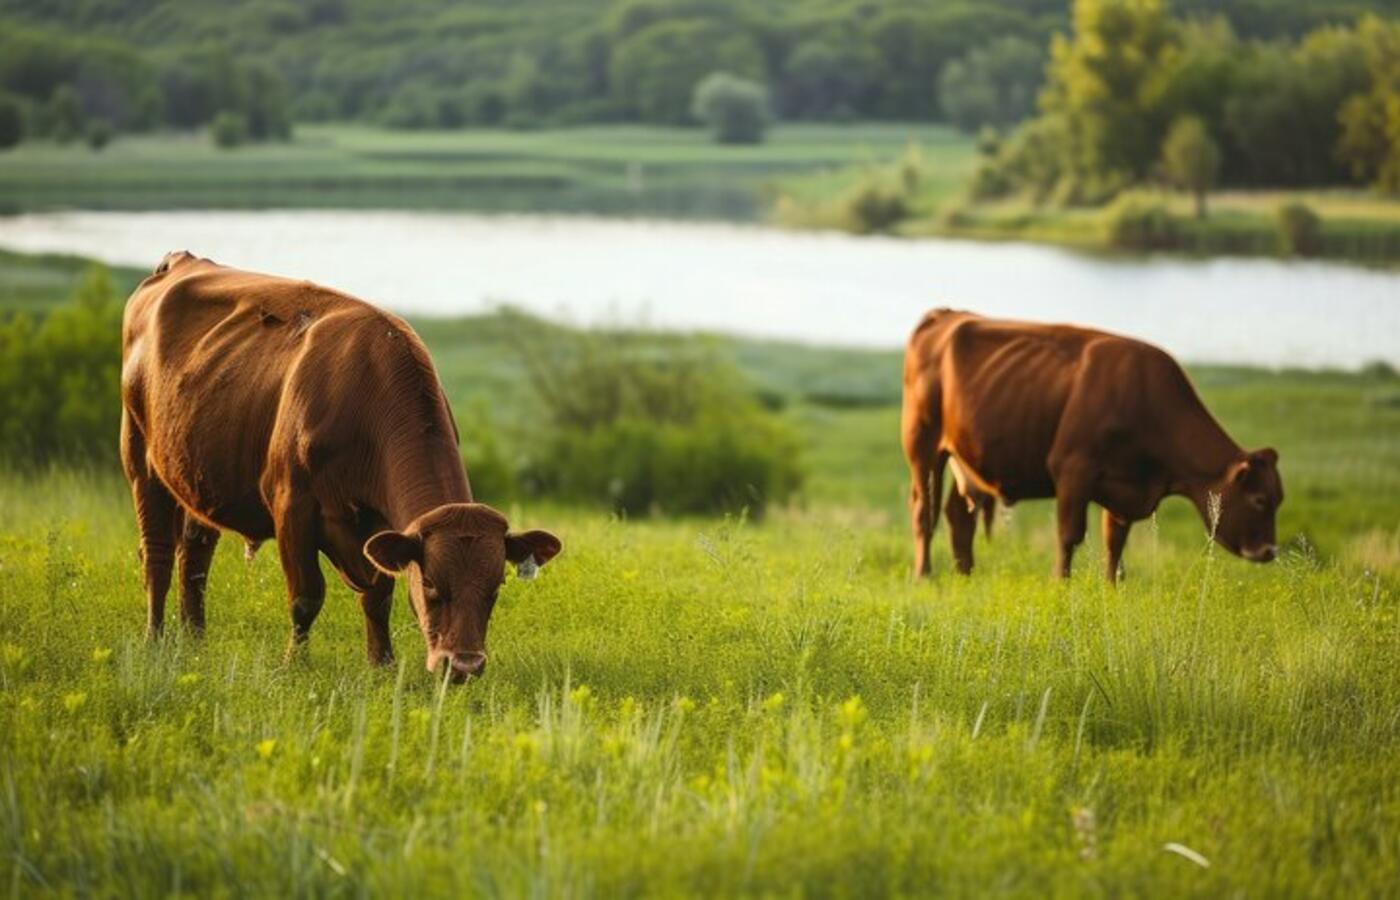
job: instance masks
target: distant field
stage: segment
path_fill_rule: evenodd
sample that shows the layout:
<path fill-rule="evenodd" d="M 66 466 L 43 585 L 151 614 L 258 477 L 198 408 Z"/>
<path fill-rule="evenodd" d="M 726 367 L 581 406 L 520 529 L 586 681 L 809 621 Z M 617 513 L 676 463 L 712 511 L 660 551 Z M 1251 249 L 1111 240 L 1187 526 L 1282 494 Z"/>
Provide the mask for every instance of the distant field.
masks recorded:
<path fill-rule="evenodd" d="M 11 211 L 61 208 L 126 209 L 294 207 L 567 211 L 751 220 L 763 211 L 763 187 L 781 174 L 849 166 L 897 154 L 910 139 L 930 147 L 964 147 L 968 141 L 944 126 L 870 123 L 848 126 L 794 124 L 775 127 L 764 145 L 734 147 L 715 144 L 704 130 L 632 126 L 597 126 L 559 130 L 415 132 L 378 130 L 357 126 L 302 126 L 292 143 L 248 146 L 230 151 L 217 149 L 202 134 L 123 138 L 98 154 L 81 145 L 59 146 L 33 143 L 0 155 L 0 205 Z"/>

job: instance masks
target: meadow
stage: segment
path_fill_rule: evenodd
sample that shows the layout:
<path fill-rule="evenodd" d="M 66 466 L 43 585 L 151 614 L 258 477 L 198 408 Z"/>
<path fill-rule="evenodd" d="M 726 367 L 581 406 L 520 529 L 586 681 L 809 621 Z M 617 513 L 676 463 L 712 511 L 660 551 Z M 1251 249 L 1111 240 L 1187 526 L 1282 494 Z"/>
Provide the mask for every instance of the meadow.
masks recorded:
<path fill-rule="evenodd" d="M 1092 538 L 1067 584 L 1050 579 L 1054 516 L 1049 503 L 1017 505 L 979 545 L 974 576 L 953 576 L 940 527 L 933 580 L 910 583 L 904 468 L 897 442 L 899 354 L 687 336 L 657 342 L 702 340 L 737 363 L 801 434 L 807 478 L 802 498 L 763 519 L 631 519 L 543 502 L 502 502 L 514 525 L 554 529 L 566 548 L 533 584 L 509 580 L 492 620 L 487 676 L 462 688 L 445 687 L 423 670 L 423 645 L 400 588 L 392 623 L 400 663 L 387 671 L 367 667 L 360 611 L 337 578 L 304 657 L 283 663 L 288 632 L 283 583 L 273 549 L 245 562 L 240 541 L 224 540 L 210 576 L 208 637 L 148 643 L 131 505 L 118 473 L 100 466 L 0 474 L 0 887 L 10 895 L 159 895 L 411 896 L 452 891 L 485 896 L 994 894 L 1020 896 L 1385 896 L 1400 882 L 1400 508 L 1400 380 L 1382 368 L 1351 374 L 1192 369 L 1210 407 L 1241 443 L 1278 447 L 1288 495 L 1279 520 L 1284 556 L 1269 567 L 1247 564 L 1214 547 L 1185 501 L 1173 500 L 1133 532 L 1122 586 L 1106 585 Z M 486 411 L 507 436 L 532 402 L 516 362 L 501 348 L 510 317 L 418 321 L 466 434 Z"/>
<path fill-rule="evenodd" d="M 562 211 L 744 220 L 758 218 L 763 211 L 764 186 L 780 174 L 844 167 L 890 157 L 910 142 L 964 148 L 971 143 L 946 125 L 865 123 L 857 127 L 820 124 L 784 124 L 773 127 L 765 144 L 749 146 L 718 146 L 704 129 L 623 125 L 530 130 L 393 131 L 358 125 L 301 125 L 291 142 L 250 145 L 231 150 L 218 149 L 201 133 L 124 137 L 97 154 L 83 146 L 30 142 L 0 156 L 0 212 L 75 208 L 92 209 L 325 208 L 468 209 L 509 212 Z"/>

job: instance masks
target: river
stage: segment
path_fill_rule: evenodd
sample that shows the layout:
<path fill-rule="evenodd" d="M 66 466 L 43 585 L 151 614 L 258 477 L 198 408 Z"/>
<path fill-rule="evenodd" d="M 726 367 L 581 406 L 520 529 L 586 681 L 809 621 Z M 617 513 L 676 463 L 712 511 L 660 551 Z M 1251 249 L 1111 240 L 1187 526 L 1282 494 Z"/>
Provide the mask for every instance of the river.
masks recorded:
<path fill-rule="evenodd" d="M 169 249 L 186 249 L 228 265 L 316 280 L 409 315 L 453 316 L 508 304 L 577 324 L 640 324 L 851 346 L 898 347 L 924 310 L 941 304 L 998 316 L 1087 324 L 1151 340 L 1187 361 L 1281 366 L 1353 368 L 1378 359 L 1400 368 L 1400 273 L 1329 263 L 1258 259 L 1106 258 L 1028 244 L 902 239 L 784 231 L 760 226 L 628 220 L 549 215 L 505 216 L 454 213 L 335 211 L 212 211 L 204 212 L 76 212 L 0 217 L 0 247 L 77 254 L 113 263 L 150 268 Z"/>

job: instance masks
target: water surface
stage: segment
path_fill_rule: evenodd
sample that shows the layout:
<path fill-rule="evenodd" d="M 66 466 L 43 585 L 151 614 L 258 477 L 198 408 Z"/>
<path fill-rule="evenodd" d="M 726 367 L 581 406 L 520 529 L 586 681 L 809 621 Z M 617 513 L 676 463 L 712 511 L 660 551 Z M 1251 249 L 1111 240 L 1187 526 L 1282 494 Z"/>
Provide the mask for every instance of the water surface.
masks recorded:
<path fill-rule="evenodd" d="M 128 266 L 151 267 L 169 249 L 186 249 L 228 265 L 318 280 L 406 314 L 456 315 L 507 303 L 579 324 L 622 322 L 859 346 L 899 347 L 923 311 L 938 304 L 970 309 L 989 315 L 1088 324 L 1148 339 L 1189 361 L 1242 363 L 1269 366 L 1354 367 L 1378 359 L 1400 367 L 1400 272 L 1370 270 L 1338 264 L 1254 259 L 1107 259 L 1041 246 L 788 232 L 760 226 L 624 220 L 565 216 L 495 216 L 453 213 L 336 211 L 214 211 L 206 212 L 73 212 L 0 217 L 0 246 L 18 250 L 74 253 Z"/>

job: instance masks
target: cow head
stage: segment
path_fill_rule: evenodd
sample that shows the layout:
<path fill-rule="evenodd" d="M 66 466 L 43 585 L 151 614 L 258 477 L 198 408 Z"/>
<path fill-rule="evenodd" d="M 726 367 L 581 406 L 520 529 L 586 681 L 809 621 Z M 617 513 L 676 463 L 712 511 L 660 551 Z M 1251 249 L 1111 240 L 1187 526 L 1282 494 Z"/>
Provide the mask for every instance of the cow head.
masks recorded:
<path fill-rule="evenodd" d="M 1277 469 L 1278 453 L 1270 447 L 1249 453 L 1231 464 L 1215 491 L 1220 497 L 1219 519 L 1215 527 L 1215 539 L 1233 553 L 1251 561 L 1268 562 L 1277 556 L 1275 525 L 1276 511 L 1284 498 L 1282 482 Z"/>
<path fill-rule="evenodd" d="M 486 661 L 485 641 L 487 624 L 505 577 L 505 562 L 509 559 L 523 576 L 554 557 L 562 549 L 559 539 L 545 531 L 509 532 L 506 518 L 491 507 L 474 503 L 452 503 L 437 508 L 414 520 L 403 532 L 384 531 L 366 541 L 364 553 L 377 568 L 391 575 L 407 573 L 411 603 L 427 643 L 427 668 L 435 672 L 446 664 L 455 683 L 483 673 Z"/>

